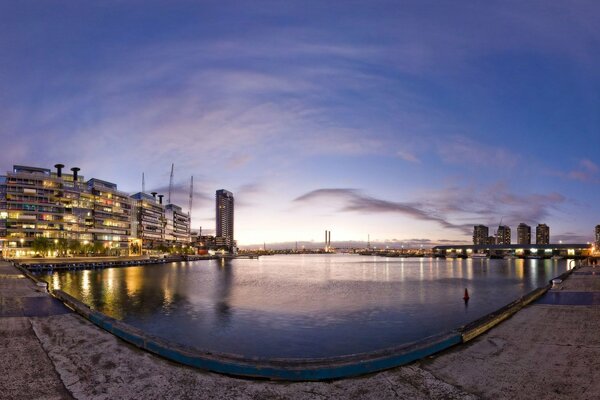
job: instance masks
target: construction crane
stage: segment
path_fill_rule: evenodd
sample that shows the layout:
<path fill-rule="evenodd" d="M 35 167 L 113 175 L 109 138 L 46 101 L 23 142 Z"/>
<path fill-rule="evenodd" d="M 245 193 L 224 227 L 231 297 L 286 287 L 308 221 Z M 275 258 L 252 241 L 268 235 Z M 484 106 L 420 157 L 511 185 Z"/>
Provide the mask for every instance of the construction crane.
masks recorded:
<path fill-rule="evenodd" d="M 174 169 L 174 165 L 172 162 L 172 165 L 170 175 L 169 188 L 168 193 L 167 204 L 172 204 L 171 201 L 171 197 L 173 186 Z"/>

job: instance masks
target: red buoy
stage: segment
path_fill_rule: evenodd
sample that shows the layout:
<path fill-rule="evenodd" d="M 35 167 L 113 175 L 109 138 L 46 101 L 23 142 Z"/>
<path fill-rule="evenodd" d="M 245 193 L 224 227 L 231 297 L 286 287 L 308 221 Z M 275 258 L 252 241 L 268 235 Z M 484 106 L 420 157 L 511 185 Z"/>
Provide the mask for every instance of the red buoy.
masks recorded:
<path fill-rule="evenodd" d="M 463 296 L 464 301 L 468 301 L 470 297 L 469 296 L 467 288 L 465 288 L 464 297 Z"/>

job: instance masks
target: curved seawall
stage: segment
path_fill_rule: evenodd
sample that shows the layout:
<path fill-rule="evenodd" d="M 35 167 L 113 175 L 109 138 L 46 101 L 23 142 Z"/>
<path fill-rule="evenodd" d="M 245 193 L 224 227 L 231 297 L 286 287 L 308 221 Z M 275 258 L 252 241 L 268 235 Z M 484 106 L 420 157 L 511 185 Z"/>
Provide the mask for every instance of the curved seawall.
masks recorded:
<path fill-rule="evenodd" d="M 173 361 L 189 366 L 235 376 L 295 381 L 312 381 L 336 379 L 357 376 L 387 369 L 406 364 L 442 351 L 462 342 L 462 335 L 457 331 L 430 337 L 418 342 L 373 352 L 337 357 L 317 359 L 268 359 L 250 358 L 237 355 L 208 352 L 190 348 L 151 336 L 138 329 L 93 310 L 75 298 L 60 290 L 55 290 L 53 295 L 79 314 L 103 329 L 138 347 Z"/>
<path fill-rule="evenodd" d="M 547 285 L 533 291 L 517 300 L 459 329 L 447 333 L 429 337 L 421 341 L 376 351 L 337 357 L 308 359 L 268 359 L 244 357 L 240 355 L 209 352 L 187 347 L 147 334 L 141 330 L 91 309 L 79 300 L 60 290 L 56 290 L 51 293 L 70 308 L 96 325 L 135 346 L 175 362 L 202 369 L 229 375 L 247 377 L 294 381 L 317 381 L 353 377 L 396 367 L 433 355 L 456 345 L 473 339 L 510 317 L 524 307 L 541 297 L 551 286 Z M 564 273 L 561 278 L 568 276 L 573 270 Z"/>

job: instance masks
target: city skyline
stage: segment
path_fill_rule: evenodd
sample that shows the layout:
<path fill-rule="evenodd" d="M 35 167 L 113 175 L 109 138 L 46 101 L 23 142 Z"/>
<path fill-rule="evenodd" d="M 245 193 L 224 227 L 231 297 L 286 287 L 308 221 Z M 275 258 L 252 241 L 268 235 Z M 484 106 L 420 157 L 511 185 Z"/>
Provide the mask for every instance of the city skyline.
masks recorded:
<path fill-rule="evenodd" d="M 534 227 L 544 222 L 552 228 L 551 241 L 593 242 L 594 228 L 600 221 L 600 163 L 594 151 L 599 144 L 600 33 L 595 20 L 600 8 L 595 2 L 561 3 L 456 3 L 392 2 L 322 4 L 318 2 L 245 4 L 175 3 L 167 7 L 159 2 L 103 4 L 62 3 L 50 4 L 1 2 L 0 7 L 0 87 L 0 138 L 3 142 L 2 173 L 16 164 L 49 167 L 57 163 L 80 168 L 83 175 L 117 183 L 123 192 L 140 192 L 144 173 L 147 192 L 167 193 L 171 163 L 175 165 L 174 203 L 186 210 L 190 176 L 194 176 L 193 230 L 214 228 L 214 190 L 227 187 L 236 197 L 235 238 L 240 246 L 279 242 L 322 242 L 322 230 L 331 229 L 335 241 L 361 241 L 426 244 L 471 243 L 474 225 L 511 225 L 514 234 L 520 222 Z"/>

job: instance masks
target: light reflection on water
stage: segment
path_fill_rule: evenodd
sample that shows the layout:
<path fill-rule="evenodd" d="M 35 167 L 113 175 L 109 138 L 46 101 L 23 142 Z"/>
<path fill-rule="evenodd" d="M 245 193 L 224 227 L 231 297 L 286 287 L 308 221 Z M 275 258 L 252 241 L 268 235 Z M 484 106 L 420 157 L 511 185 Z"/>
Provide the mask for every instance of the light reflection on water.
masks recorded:
<path fill-rule="evenodd" d="M 323 357 L 368 351 L 397 345 L 456 328 L 497 309 L 547 282 L 566 270 L 567 260 L 499 260 L 386 258 L 349 255 L 291 255 L 262 257 L 258 260 L 201 261 L 97 270 L 62 272 L 44 276 L 49 282 L 98 310 L 154 334 L 198 349 L 265 357 Z M 469 290 L 471 299 L 466 307 L 462 299 L 465 287 Z"/>

